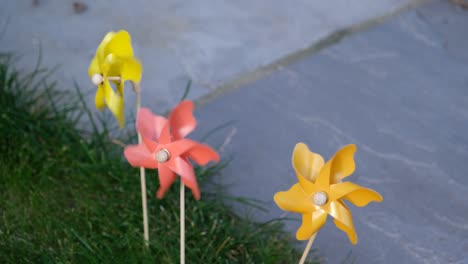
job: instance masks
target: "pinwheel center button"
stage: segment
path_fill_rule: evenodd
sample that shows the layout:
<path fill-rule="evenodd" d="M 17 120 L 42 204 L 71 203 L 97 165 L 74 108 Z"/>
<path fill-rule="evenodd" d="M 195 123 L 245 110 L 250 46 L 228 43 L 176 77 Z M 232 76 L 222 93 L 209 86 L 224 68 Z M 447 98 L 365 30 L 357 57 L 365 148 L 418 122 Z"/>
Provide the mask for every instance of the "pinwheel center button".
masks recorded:
<path fill-rule="evenodd" d="M 159 150 L 156 154 L 156 159 L 159 163 L 163 163 L 168 161 L 170 157 L 170 154 L 168 150 L 166 149 L 163 149 Z"/>
<path fill-rule="evenodd" d="M 94 74 L 91 78 L 92 81 L 94 85 L 99 86 L 103 81 L 103 76 L 100 74 Z"/>
<path fill-rule="evenodd" d="M 327 203 L 328 199 L 328 197 L 326 193 L 324 192 L 318 192 L 313 195 L 313 203 L 318 206 L 322 206 Z"/>

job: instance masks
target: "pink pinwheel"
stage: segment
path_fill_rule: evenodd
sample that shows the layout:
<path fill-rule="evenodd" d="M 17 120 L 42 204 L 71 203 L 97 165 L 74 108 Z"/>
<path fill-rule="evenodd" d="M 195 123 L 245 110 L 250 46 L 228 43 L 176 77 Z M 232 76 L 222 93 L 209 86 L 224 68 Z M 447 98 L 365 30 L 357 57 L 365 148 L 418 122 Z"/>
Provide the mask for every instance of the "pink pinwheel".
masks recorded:
<path fill-rule="evenodd" d="M 142 144 L 127 146 L 124 152 L 126 158 L 131 165 L 135 167 L 144 167 L 150 169 L 158 169 L 159 174 L 160 186 L 157 192 L 157 197 L 161 199 L 174 181 L 179 174 L 183 183 L 191 189 L 196 200 L 200 199 L 200 192 L 193 167 L 189 161 L 189 159 L 200 165 L 205 165 L 211 161 L 219 161 L 219 156 L 217 152 L 207 145 L 199 143 L 193 140 L 184 138 L 196 128 L 196 121 L 193 115 L 194 104 L 186 99 L 173 109 L 168 118 L 152 114 L 150 110 L 146 108 L 142 108 L 137 114 L 136 127 L 142 138 Z"/>

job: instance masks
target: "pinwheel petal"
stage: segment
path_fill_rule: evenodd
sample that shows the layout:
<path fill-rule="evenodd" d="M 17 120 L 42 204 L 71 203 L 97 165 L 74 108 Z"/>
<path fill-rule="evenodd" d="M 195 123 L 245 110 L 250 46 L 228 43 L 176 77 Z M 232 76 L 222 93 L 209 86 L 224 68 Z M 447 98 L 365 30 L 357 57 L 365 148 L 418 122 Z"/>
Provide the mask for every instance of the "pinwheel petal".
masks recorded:
<path fill-rule="evenodd" d="M 354 226 L 351 213 L 349 209 L 342 203 L 338 201 L 332 201 L 323 207 L 323 209 L 335 219 L 335 220 L 340 223 L 336 226 L 347 233 L 348 237 L 353 244 L 357 244 L 357 237 L 355 233 Z"/>
<path fill-rule="evenodd" d="M 305 192 L 310 194 L 311 193 L 318 191 L 320 191 L 320 190 L 313 182 L 309 180 L 304 177 L 303 177 L 299 174 L 297 174 L 298 181 L 300 185 Z"/>
<path fill-rule="evenodd" d="M 162 144 L 169 144 L 171 141 L 171 136 L 170 127 L 168 122 L 166 122 L 161 131 L 161 133 L 159 139 L 159 143 Z"/>
<path fill-rule="evenodd" d="M 327 189 L 329 188 L 331 179 L 330 172 L 331 165 L 333 161 L 333 159 L 331 159 L 325 163 L 317 177 L 316 176 L 315 183 L 316 185 L 323 189 Z"/>
<path fill-rule="evenodd" d="M 306 144 L 302 143 L 297 143 L 293 151 L 292 160 L 293 166 L 297 174 L 299 174 L 310 181 L 314 182 L 324 164 L 324 160 L 322 156 L 318 154 L 314 153 L 310 151 Z"/>
<path fill-rule="evenodd" d="M 124 127 L 124 104 L 123 97 L 117 95 L 113 90 L 108 81 L 105 80 L 102 86 L 104 92 L 104 96 L 106 103 L 107 106 L 116 118 L 121 128 Z"/>
<path fill-rule="evenodd" d="M 355 169 L 354 154 L 356 151 L 356 145 L 352 144 L 345 146 L 337 151 L 337 152 L 331 160 L 332 160 L 330 171 L 332 184 L 339 182 L 346 177 L 347 177 L 353 173 Z"/>
<path fill-rule="evenodd" d="M 99 45 L 96 51 L 96 55 L 97 59 L 103 61 L 105 58 L 107 54 L 106 53 L 106 47 L 108 44 L 112 39 L 115 36 L 116 32 L 110 31 L 112 32 L 108 32 Z"/>
<path fill-rule="evenodd" d="M 128 32 L 124 30 L 121 30 L 116 33 L 114 33 L 107 43 L 103 48 L 104 54 L 114 54 L 120 57 L 132 57 L 133 55 L 133 50 L 131 44 L 131 38 Z"/>
<path fill-rule="evenodd" d="M 172 170 L 174 172 L 180 176 L 183 182 L 187 187 L 191 189 L 194 196 L 196 200 L 200 200 L 200 192 L 197 181 L 196 180 L 195 173 L 193 168 L 190 164 L 180 157 L 176 157 L 172 158 L 172 156 L 169 161 L 163 164 Z"/>
<path fill-rule="evenodd" d="M 98 74 L 102 74 L 101 69 L 99 63 L 99 61 L 97 57 L 94 57 L 91 62 L 88 69 L 88 74 L 91 79 L 93 75 Z"/>
<path fill-rule="evenodd" d="M 207 145 L 198 143 L 198 142 L 188 139 L 180 139 L 165 146 L 173 156 L 179 156 L 183 155 L 184 157 L 188 157 L 200 165 L 205 165 L 211 161 L 219 161 L 219 156 L 217 152 Z"/>
<path fill-rule="evenodd" d="M 139 83 L 141 79 L 142 73 L 142 66 L 139 60 L 136 59 L 132 57 L 127 57 L 122 59 L 122 64 L 121 73 L 120 75 L 122 79 L 122 82 L 129 80 L 130 80 L 136 83 Z"/>
<path fill-rule="evenodd" d="M 101 68 L 103 72 L 104 76 L 111 76 L 115 77 L 117 76 L 121 77 L 121 74 L 123 66 L 123 61 L 121 57 L 119 57 L 115 54 L 108 54 L 105 59 L 101 65 Z M 113 83 L 122 83 L 124 82 L 116 81 Z"/>
<path fill-rule="evenodd" d="M 172 110 L 170 114 L 168 119 L 170 124 L 172 133 L 174 140 L 177 140 L 185 137 L 195 129 L 196 125 L 196 121 L 193 115 L 194 106 L 193 102 L 188 100 L 184 100 Z"/>
<path fill-rule="evenodd" d="M 128 162 L 134 167 L 144 167 L 150 169 L 154 169 L 158 168 L 158 164 L 151 154 L 145 146 L 141 144 L 137 145 L 132 145 L 125 147 L 124 152 L 124 154 Z"/>
<path fill-rule="evenodd" d="M 322 210 L 319 210 L 312 213 L 303 214 L 302 217 L 302 223 L 301 227 L 297 230 L 296 234 L 296 238 L 299 240 L 307 240 L 311 238 L 325 223 L 327 218 L 327 214 Z"/>
<path fill-rule="evenodd" d="M 167 122 L 166 118 L 157 115 L 153 115 L 150 109 L 146 108 L 141 108 L 137 114 L 136 126 L 138 131 L 142 137 L 145 137 L 155 141 L 159 141 L 160 134 L 164 126 Z"/>
<path fill-rule="evenodd" d="M 160 182 L 160 186 L 157 191 L 157 198 L 162 199 L 165 194 L 169 188 L 173 183 L 177 177 L 177 175 L 170 169 L 165 165 L 164 164 L 160 164 L 158 171 L 159 180 Z"/>
<path fill-rule="evenodd" d="M 352 244 L 357 244 L 357 235 L 355 231 L 354 225 L 351 219 L 351 225 L 347 225 L 343 223 L 339 220 L 338 219 L 334 219 L 334 222 L 337 228 L 338 228 L 347 234 L 349 239 Z M 338 201 L 341 205 L 349 211 L 349 208 L 343 203 Z"/>
<path fill-rule="evenodd" d="M 336 200 L 343 198 L 350 201 L 355 205 L 361 207 L 365 206 L 369 203 L 374 201 L 375 202 L 381 202 L 383 198 L 380 194 L 372 190 L 350 182 L 344 182 L 336 184 L 330 186 L 332 191 L 332 195 L 331 199 Z"/>
<path fill-rule="evenodd" d="M 211 161 L 218 162 L 220 159 L 219 155 L 214 149 L 207 145 L 198 143 L 196 145 L 187 152 L 184 154 L 187 156 L 196 163 L 203 166 L 207 164 Z"/>
<path fill-rule="evenodd" d="M 283 210 L 288 211 L 299 213 L 311 213 L 315 208 L 312 202 L 312 196 L 307 193 L 301 186 L 299 183 L 295 183 L 288 191 L 277 192 L 274 196 L 274 200 L 279 207 Z"/>
<path fill-rule="evenodd" d="M 102 88 L 100 84 L 97 88 L 96 94 L 95 97 L 95 103 L 96 107 L 98 110 L 102 110 L 105 106 L 105 99 L 104 95 L 105 95 L 103 86 Z"/>
<path fill-rule="evenodd" d="M 155 153 L 157 148 L 158 148 L 159 144 L 156 142 L 150 139 L 145 137 L 141 137 L 143 143 L 146 147 L 150 153 Z"/>

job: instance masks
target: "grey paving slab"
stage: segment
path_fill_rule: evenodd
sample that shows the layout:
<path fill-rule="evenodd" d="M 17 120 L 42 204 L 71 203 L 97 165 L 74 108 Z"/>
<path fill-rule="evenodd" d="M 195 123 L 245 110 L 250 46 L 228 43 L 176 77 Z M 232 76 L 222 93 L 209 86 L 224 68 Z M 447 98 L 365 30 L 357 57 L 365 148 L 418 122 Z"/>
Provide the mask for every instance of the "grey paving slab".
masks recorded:
<path fill-rule="evenodd" d="M 180 0 L 162 1 L 146 0 L 80 1 L 88 5 L 88 9 L 80 14 L 74 13 L 71 0 L 39 0 L 36 7 L 32 5 L 32 1 L 0 0 L 0 25 L 4 24 L 9 17 L 7 30 L 0 41 L 0 51 L 13 51 L 23 56 L 18 65 L 28 68 L 34 62 L 41 44 L 44 65 L 50 67 L 61 65 L 57 72 L 59 87 L 72 88 L 72 78 L 76 79 L 84 90 L 94 89 L 87 76 L 87 68 L 95 50 L 106 32 L 123 28 L 131 33 L 137 56 L 141 58 L 144 68 L 142 85 L 145 90 L 143 103 L 159 111 L 166 110 L 179 100 L 188 79 L 194 80 L 195 86 L 191 93 L 191 98 L 197 98 L 211 92 L 220 85 L 294 52 L 305 48 L 339 29 L 352 26 L 394 12 L 414 0 L 347 0 L 319 1 L 299 0 L 294 2 L 277 0 L 242 1 L 184 1 Z M 133 99 L 129 99 L 129 107 L 133 108 Z"/>
<path fill-rule="evenodd" d="M 330 220 L 319 233 L 314 245 L 327 263 L 342 263 L 348 256 L 347 263 L 422 263 L 468 263 L 468 158 L 468 49 L 461 44 L 467 41 L 468 12 L 444 2 L 437 2 L 403 14 L 380 26 L 345 39 L 340 43 L 285 67 L 260 80 L 233 91 L 198 109 L 200 130 L 234 119 L 236 124 L 209 139 L 211 144 L 221 145 L 230 134 L 222 155 L 235 157 L 219 180 L 228 186 L 229 193 L 265 201 L 268 212 L 257 211 L 251 212 L 257 220 L 264 221 L 281 216 L 283 212 L 271 200 L 275 192 L 288 189 L 296 180 L 290 161 L 293 146 L 300 141 L 307 143 L 312 150 L 328 158 L 343 145 L 356 142 L 358 149 L 356 156 L 357 170 L 350 180 L 377 190 L 384 196 L 383 203 L 352 209 L 359 241 L 355 247 L 350 244 L 345 234 L 338 230 Z M 301 223 L 288 220 L 286 228 L 293 235 Z M 289 213 L 288 217 L 300 217 Z"/>

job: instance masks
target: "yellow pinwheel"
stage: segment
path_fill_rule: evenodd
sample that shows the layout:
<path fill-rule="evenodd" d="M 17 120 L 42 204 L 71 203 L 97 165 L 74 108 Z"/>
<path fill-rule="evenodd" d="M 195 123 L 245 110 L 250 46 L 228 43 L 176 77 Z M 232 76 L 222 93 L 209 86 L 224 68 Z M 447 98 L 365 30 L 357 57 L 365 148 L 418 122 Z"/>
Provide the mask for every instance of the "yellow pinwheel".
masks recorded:
<path fill-rule="evenodd" d="M 131 38 L 128 32 L 122 30 L 118 32 L 108 32 L 98 47 L 94 56 L 88 69 L 88 73 L 94 84 L 98 86 L 95 98 L 95 105 L 100 110 L 107 106 L 119 122 L 120 127 L 124 127 L 124 83 L 128 80 L 137 84 L 141 81 L 142 69 L 140 61 L 134 57 L 133 50 L 131 44 Z M 109 82 L 113 82 L 117 88 L 115 92 Z"/>
<path fill-rule="evenodd" d="M 298 143 L 293 151 L 292 162 L 298 178 L 299 182 L 295 184 L 287 191 L 279 192 L 274 195 L 274 199 L 278 206 L 284 210 L 302 214 L 302 226 L 297 230 L 296 237 L 299 240 L 306 240 L 313 237 L 316 233 L 325 223 L 328 215 L 332 217 L 336 226 L 347 234 L 352 244 L 357 244 L 357 236 L 355 231 L 351 212 L 344 202 L 345 199 L 357 206 L 362 207 L 373 201 L 378 202 L 382 201 L 381 195 L 373 190 L 365 188 L 351 182 L 342 182 L 342 180 L 353 173 L 355 169 L 354 154 L 356 150 L 356 146 L 352 144 L 344 147 L 337 152 L 328 162 L 324 164 L 324 159 L 318 154 L 311 152 L 304 143 Z"/>

